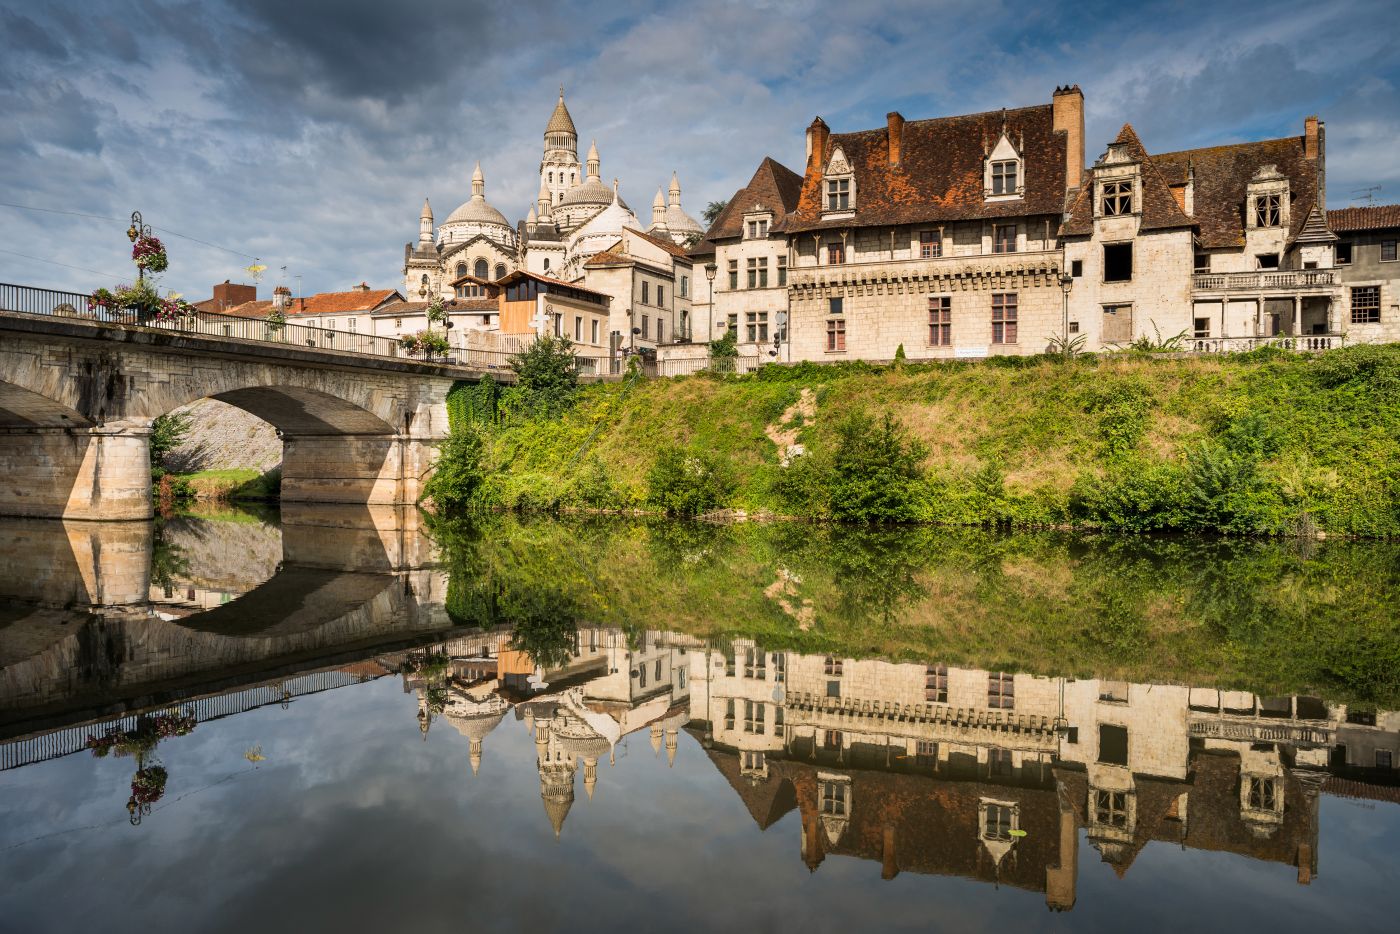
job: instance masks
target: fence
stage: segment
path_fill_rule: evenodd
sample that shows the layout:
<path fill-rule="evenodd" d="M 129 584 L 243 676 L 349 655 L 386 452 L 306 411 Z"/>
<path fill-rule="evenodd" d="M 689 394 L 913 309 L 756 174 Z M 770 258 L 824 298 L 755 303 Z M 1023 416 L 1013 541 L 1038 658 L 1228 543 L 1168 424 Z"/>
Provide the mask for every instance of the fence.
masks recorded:
<path fill-rule="evenodd" d="M 761 357 L 713 358 L 708 356 L 698 357 L 668 358 L 657 362 L 657 375 L 664 377 L 684 376 L 706 371 L 717 373 L 742 375 L 752 372 L 760 367 L 764 362 Z"/>

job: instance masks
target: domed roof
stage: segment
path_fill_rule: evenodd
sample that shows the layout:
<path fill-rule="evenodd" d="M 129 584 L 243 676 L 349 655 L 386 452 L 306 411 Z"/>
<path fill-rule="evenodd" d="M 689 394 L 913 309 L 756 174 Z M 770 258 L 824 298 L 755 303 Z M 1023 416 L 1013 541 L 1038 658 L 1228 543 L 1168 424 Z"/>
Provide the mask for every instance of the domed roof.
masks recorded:
<path fill-rule="evenodd" d="M 613 201 L 613 190 L 596 177 L 589 177 L 582 183 L 564 192 L 560 204 L 565 206 L 576 205 L 607 205 Z M 628 209 L 627 204 L 619 197 L 619 202 L 624 209 Z"/>
<path fill-rule="evenodd" d="M 510 224 L 503 215 L 486 201 L 484 194 L 484 176 L 478 162 L 472 176 L 472 195 L 469 201 L 464 203 L 454 210 L 444 222 L 444 226 L 456 223 L 470 223 L 496 225 L 509 228 Z"/>
<path fill-rule="evenodd" d="M 678 206 L 669 206 L 666 215 L 667 226 L 672 234 L 689 234 L 694 233 L 703 235 L 704 229 L 696 220 L 688 215 Z"/>
<path fill-rule="evenodd" d="M 546 135 L 556 133 L 565 133 L 577 136 L 577 132 L 568 110 L 564 102 L 563 88 L 561 86 L 558 101 L 545 130 Z"/>
<path fill-rule="evenodd" d="M 624 227 L 638 228 L 639 223 L 633 212 L 622 203 L 614 187 L 609 205 L 593 217 L 573 234 L 573 239 L 576 241 L 584 237 L 597 236 L 620 236 Z"/>

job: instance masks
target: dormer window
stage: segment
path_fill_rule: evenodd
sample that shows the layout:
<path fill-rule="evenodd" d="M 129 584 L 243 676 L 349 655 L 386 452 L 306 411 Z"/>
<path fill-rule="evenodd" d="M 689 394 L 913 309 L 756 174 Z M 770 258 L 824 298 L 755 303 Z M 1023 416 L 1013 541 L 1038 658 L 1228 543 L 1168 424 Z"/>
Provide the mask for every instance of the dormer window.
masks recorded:
<path fill-rule="evenodd" d="M 850 209 L 850 179 L 845 178 L 827 180 L 827 211 L 844 211 Z"/>
<path fill-rule="evenodd" d="M 1282 202 L 1281 195 L 1277 193 L 1258 195 L 1254 201 L 1255 227 L 1274 227 L 1281 226 L 1282 220 Z"/>
<path fill-rule="evenodd" d="M 1009 195 L 1016 194 L 1018 190 L 1018 163 L 1014 160 L 993 161 L 991 169 L 992 185 L 992 195 Z"/>
<path fill-rule="evenodd" d="M 1101 211 L 1104 216 L 1120 216 L 1130 214 L 1132 210 L 1132 192 L 1133 186 L 1130 180 L 1104 182 L 1102 186 Z"/>

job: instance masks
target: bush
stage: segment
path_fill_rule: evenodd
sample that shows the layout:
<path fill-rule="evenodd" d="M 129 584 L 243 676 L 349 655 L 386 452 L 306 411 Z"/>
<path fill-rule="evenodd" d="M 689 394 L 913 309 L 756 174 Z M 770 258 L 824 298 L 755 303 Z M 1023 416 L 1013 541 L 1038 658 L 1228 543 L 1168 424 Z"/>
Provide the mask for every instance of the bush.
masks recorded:
<path fill-rule="evenodd" d="M 696 516 L 724 506 L 736 487 L 736 481 L 728 463 L 711 452 L 700 450 L 684 450 L 673 446 L 662 449 L 646 477 L 648 503 L 664 510 L 670 516 Z"/>
<path fill-rule="evenodd" d="M 1326 387 L 1336 387 L 1352 383 L 1386 391 L 1393 391 L 1400 387 L 1400 347 L 1393 345 L 1354 345 L 1333 350 L 1320 355 L 1314 363 L 1314 371 L 1319 382 Z"/>
<path fill-rule="evenodd" d="M 572 494 L 573 501 L 582 506 L 594 509 L 617 509 L 622 507 L 622 500 L 606 468 L 596 455 L 591 455 L 584 464 L 573 485 Z"/>
<path fill-rule="evenodd" d="M 917 486 L 923 475 L 921 464 L 927 453 L 927 447 L 909 437 L 903 425 L 888 412 L 878 419 L 863 412 L 854 412 L 837 425 L 837 441 L 832 460 L 831 514 L 833 518 L 858 521 L 908 521 L 916 518 Z"/>
<path fill-rule="evenodd" d="M 442 445 L 434 474 L 425 486 L 425 495 L 433 499 L 439 508 L 449 514 L 459 512 L 480 504 L 480 495 L 489 475 L 487 464 L 487 439 L 480 426 L 466 425 L 453 431 Z"/>
<path fill-rule="evenodd" d="M 150 459 L 153 469 L 162 467 L 166 455 L 180 445 L 192 426 L 192 416 L 183 412 L 173 412 L 158 417 L 152 421 L 152 431 L 149 441 Z"/>

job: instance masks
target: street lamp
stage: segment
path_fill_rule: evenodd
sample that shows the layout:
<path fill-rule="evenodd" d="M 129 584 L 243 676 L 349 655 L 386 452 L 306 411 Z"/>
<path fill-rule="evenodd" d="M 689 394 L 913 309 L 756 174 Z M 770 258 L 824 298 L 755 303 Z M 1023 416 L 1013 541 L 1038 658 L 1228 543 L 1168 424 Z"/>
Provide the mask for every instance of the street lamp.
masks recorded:
<path fill-rule="evenodd" d="M 1062 272 L 1059 281 L 1062 291 L 1062 322 L 1063 350 L 1067 354 L 1069 349 L 1068 310 L 1068 298 L 1073 286 L 1073 276 Z"/>
<path fill-rule="evenodd" d="M 715 303 L 713 283 L 717 274 L 717 264 L 713 261 L 705 264 L 704 271 L 708 284 L 709 296 L 708 294 L 709 308 L 709 324 L 706 329 L 713 331 Z"/>
<path fill-rule="evenodd" d="M 129 241 L 134 244 L 139 237 L 152 237 L 152 228 L 144 223 L 140 211 L 133 211 L 129 228 L 127 234 Z M 138 264 L 138 281 L 144 281 L 144 267 Z"/>

